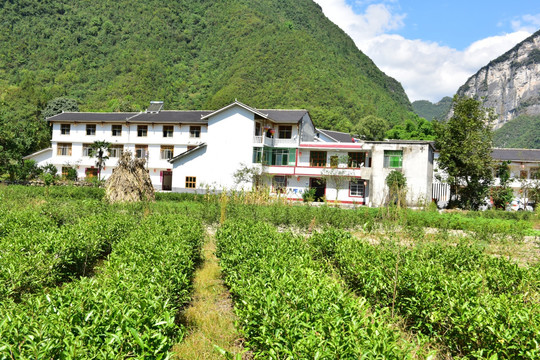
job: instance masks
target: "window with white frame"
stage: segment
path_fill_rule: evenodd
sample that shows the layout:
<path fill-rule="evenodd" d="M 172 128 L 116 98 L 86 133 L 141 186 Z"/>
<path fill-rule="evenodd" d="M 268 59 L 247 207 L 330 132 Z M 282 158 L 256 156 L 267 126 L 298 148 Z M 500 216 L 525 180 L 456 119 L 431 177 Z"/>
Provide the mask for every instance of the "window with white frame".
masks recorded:
<path fill-rule="evenodd" d="M 121 136 L 122 134 L 122 125 L 112 125 L 111 130 L 112 132 L 112 136 Z"/>
<path fill-rule="evenodd" d="M 71 156 L 72 154 L 72 144 L 70 143 L 58 143 L 57 146 L 57 155 L 60 156 Z"/>
<path fill-rule="evenodd" d="M 135 148 L 135 156 L 138 158 L 146 158 L 148 155 L 148 145 L 136 145 Z"/>
<path fill-rule="evenodd" d="M 162 145 L 160 151 L 160 153 L 161 159 L 166 160 L 171 159 L 173 156 L 174 146 L 170 145 Z"/>
<path fill-rule="evenodd" d="M 262 163 L 263 155 L 263 149 L 260 147 L 254 147 L 253 150 L 253 157 L 252 162 L 255 163 Z"/>
<path fill-rule="evenodd" d="M 70 128 L 71 128 L 70 124 L 61 124 L 60 126 L 60 130 L 62 135 L 70 135 Z"/>
<path fill-rule="evenodd" d="M 359 197 L 364 197 L 365 191 L 365 187 L 364 180 L 360 179 L 354 179 L 349 182 L 349 184 L 350 196 Z"/>
<path fill-rule="evenodd" d="M 83 144 L 82 147 L 82 155 L 85 156 L 90 157 L 91 155 L 91 144 Z"/>
<path fill-rule="evenodd" d="M 403 151 L 401 150 L 385 150 L 384 153 L 384 167 L 387 168 L 402 168 L 403 162 Z"/>
<path fill-rule="evenodd" d="M 124 146 L 122 145 L 111 145 L 109 149 L 109 153 L 111 158 L 118 158 L 122 156 Z"/>
<path fill-rule="evenodd" d="M 96 134 L 96 125 L 94 124 L 87 124 L 86 127 L 86 135 L 89 136 L 95 136 Z"/>
<path fill-rule="evenodd" d="M 286 192 L 287 184 L 287 177 L 282 175 L 277 175 L 272 178 L 272 184 L 274 192 L 279 193 L 284 193 Z"/>

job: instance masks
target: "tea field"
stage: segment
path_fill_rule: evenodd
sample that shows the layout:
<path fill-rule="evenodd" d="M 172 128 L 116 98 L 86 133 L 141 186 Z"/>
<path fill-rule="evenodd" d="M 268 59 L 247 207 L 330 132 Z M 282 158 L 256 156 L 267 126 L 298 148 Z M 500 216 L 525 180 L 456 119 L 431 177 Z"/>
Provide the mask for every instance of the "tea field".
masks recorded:
<path fill-rule="evenodd" d="M 158 194 L 156 203 L 112 205 L 103 202 L 101 189 L 61 187 L 39 188 L 0 185 L 0 359 L 106 359 L 129 358 L 161 359 L 178 357 L 173 348 L 192 331 L 182 315 L 192 299 L 194 273 L 204 262 L 201 250 L 204 241 L 215 241 L 222 278 L 231 298 L 244 353 L 235 358 L 286 359 L 452 359 L 540 359 L 540 236 L 536 214 L 520 212 L 448 213 L 391 209 L 317 207 L 276 202 L 257 203 L 247 194 L 233 194 L 229 197 L 210 195 Z M 233 354 L 216 347 L 216 358 L 234 358 Z M 204 231 L 209 227 L 218 228 L 214 237 Z"/>

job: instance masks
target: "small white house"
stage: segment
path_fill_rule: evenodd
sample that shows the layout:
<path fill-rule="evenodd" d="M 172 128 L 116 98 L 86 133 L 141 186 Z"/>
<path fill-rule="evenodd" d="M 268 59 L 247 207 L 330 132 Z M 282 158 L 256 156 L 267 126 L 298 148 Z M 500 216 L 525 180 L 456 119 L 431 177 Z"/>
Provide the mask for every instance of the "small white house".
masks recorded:
<path fill-rule="evenodd" d="M 126 150 L 147 159 L 147 167 L 156 190 L 203 193 L 209 189 L 218 190 L 240 188 L 249 189 L 256 184 L 249 183 L 237 184 L 233 175 L 240 169 L 252 169 L 258 173 L 256 181 L 269 186 L 276 195 L 285 196 L 291 200 L 302 200 L 302 194 L 312 188 L 317 198 L 325 198 L 330 201 L 378 206 L 384 202 L 387 192 L 385 177 L 393 170 L 401 171 L 407 179 L 409 204 L 431 200 L 434 149 L 431 141 L 369 141 L 355 142 L 349 134 L 315 128 L 307 110 L 256 109 L 236 101 L 216 111 L 163 111 L 161 102 L 153 102 L 147 111 L 139 113 L 108 113 L 74 112 L 58 114 L 48 119 L 53 129 L 51 147 L 26 157 L 37 161 L 39 165 L 54 164 L 61 173 L 69 166 L 76 166 L 80 178 L 96 175 L 95 159 L 88 156 L 89 145 L 96 141 L 106 141 L 113 144 L 101 176 L 109 177 L 116 165 L 118 157 Z"/>

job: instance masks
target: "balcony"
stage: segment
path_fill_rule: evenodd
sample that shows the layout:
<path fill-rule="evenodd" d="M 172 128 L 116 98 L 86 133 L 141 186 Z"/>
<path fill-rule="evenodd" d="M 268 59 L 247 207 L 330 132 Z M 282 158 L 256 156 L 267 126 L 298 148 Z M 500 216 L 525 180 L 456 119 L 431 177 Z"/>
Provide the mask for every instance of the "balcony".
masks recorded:
<path fill-rule="evenodd" d="M 278 147 L 296 147 L 298 144 L 296 139 L 290 139 L 272 138 L 265 136 L 254 136 L 253 139 L 253 143 L 256 144 L 261 144 L 265 146 Z"/>
<path fill-rule="evenodd" d="M 326 175 L 326 176 L 334 174 L 338 176 L 355 177 L 360 177 L 363 179 L 367 179 L 371 177 L 373 169 L 364 167 L 360 168 L 338 168 L 322 167 L 296 166 L 298 167 L 290 166 L 274 166 L 270 165 L 265 167 L 263 171 L 270 174 L 302 176 L 319 177 Z"/>

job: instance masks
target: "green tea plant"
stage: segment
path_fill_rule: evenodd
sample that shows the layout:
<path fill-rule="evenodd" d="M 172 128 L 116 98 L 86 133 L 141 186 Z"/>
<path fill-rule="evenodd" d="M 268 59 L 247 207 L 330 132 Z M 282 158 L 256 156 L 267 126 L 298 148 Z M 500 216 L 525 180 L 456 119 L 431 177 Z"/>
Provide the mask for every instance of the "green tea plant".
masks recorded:
<path fill-rule="evenodd" d="M 217 232 L 217 252 L 226 282 L 232 294 L 241 329 L 246 339 L 246 347 L 253 351 L 256 358 L 287 359 L 383 358 L 394 359 L 412 358 L 415 344 L 400 338 L 399 332 L 392 328 L 387 310 L 370 312 L 365 300 L 351 295 L 338 280 L 329 276 L 324 266 L 312 259 L 307 250 L 304 240 L 287 233 L 278 233 L 271 225 L 259 222 L 235 220 L 226 222 Z"/>
<path fill-rule="evenodd" d="M 111 253 L 94 277 L 86 277 L 40 294 L 23 297 L 19 303 L 8 301 L 0 302 L 0 359 L 58 358 L 63 359 L 103 359 L 132 358 L 164 359 L 169 357 L 168 351 L 173 344 L 183 336 L 184 330 L 176 324 L 179 310 L 189 299 L 192 276 L 195 264 L 199 261 L 203 232 L 200 222 L 185 217 L 164 215 L 148 217 L 126 237 L 113 244 Z"/>
<path fill-rule="evenodd" d="M 356 238 L 343 231 L 333 229 L 313 235 L 309 241 L 315 257 L 326 258 L 332 262 L 348 285 L 377 308 L 393 308 L 404 318 L 411 329 L 426 335 L 444 344 L 454 356 L 479 359 L 497 357 L 517 359 L 529 359 L 540 357 L 540 347 L 537 340 L 540 336 L 540 307 L 538 301 L 540 293 L 540 269 L 538 265 L 527 268 L 521 267 L 507 260 L 486 255 L 481 248 L 469 242 L 463 241 L 457 244 L 448 244 L 433 242 L 420 242 L 408 248 L 394 241 L 382 241 L 377 246 Z"/>

